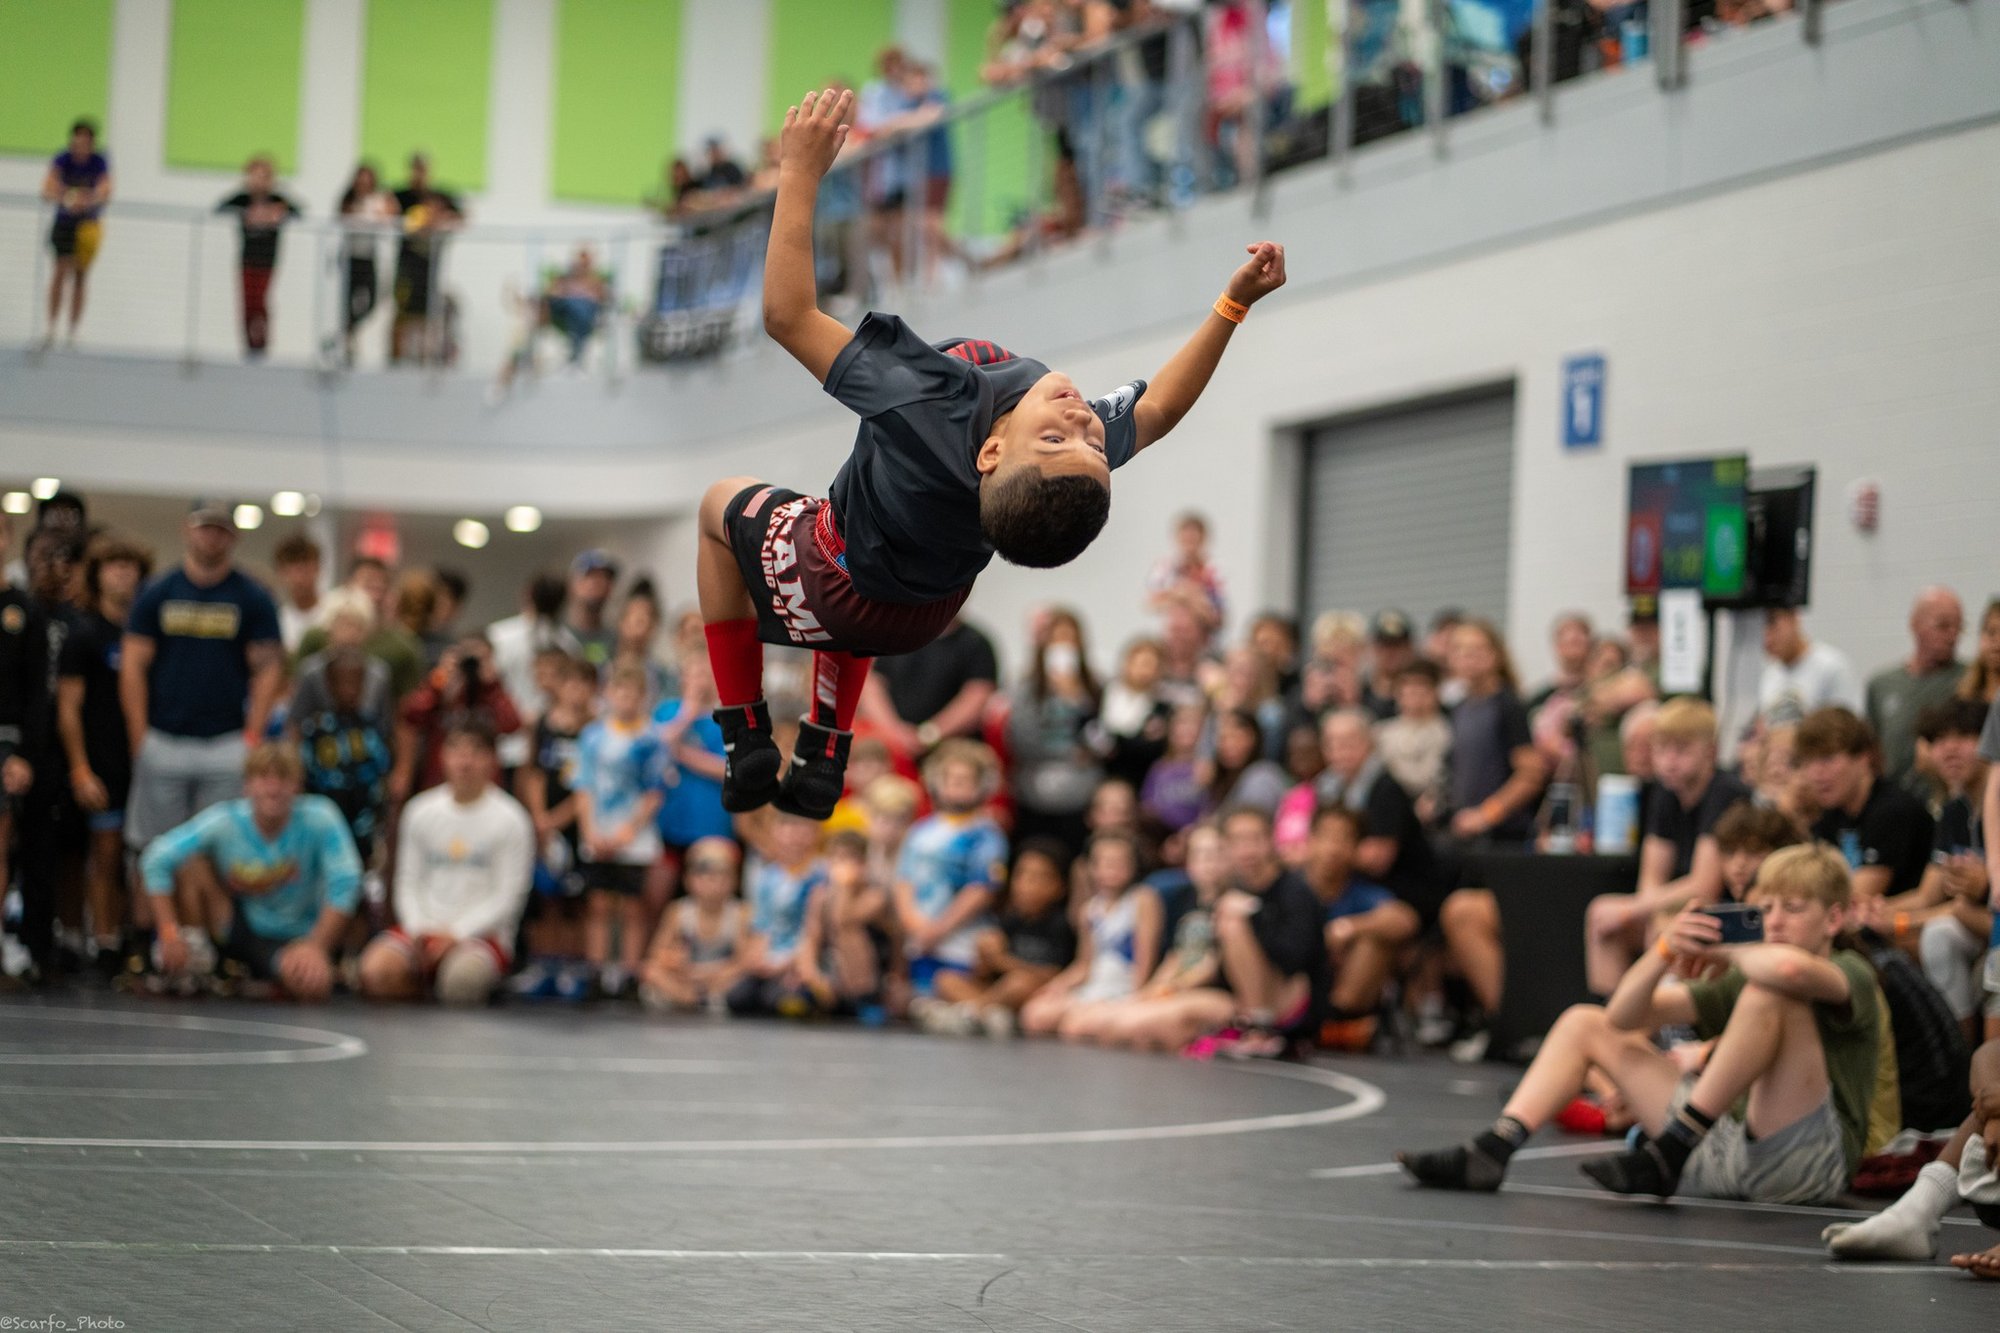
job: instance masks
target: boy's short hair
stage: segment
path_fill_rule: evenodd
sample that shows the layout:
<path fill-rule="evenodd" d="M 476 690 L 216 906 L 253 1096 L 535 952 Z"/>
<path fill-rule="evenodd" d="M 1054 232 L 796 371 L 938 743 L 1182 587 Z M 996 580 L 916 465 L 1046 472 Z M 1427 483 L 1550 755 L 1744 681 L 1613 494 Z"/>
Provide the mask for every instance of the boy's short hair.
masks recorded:
<path fill-rule="evenodd" d="M 264 776 L 275 776 L 283 778 L 296 785 L 302 785 L 304 778 L 304 766 L 299 752 L 294 746 L 278 742 L 264 742 L 253 748 L 244 760 L 243 773 L 246 779 Z"/>
<path fill-rule="evenodd" d="M 1803 763 L 1816 759 L 1838 755 L 1869 756 L 1875 752 L 1877 740 L 1874 730 L 1867 722 L 1845 707 L 1835 705 L 1819 708 L 1799 722 L 1794 739 L 1795 762 Z"/>
<path fill-rule="evenodd" d="M 1086 844 L 1086 856 L 1102 845 L 1113 845 L 1125 847 L 1132 860 L 1135 870 L 1135 879 L 1144 876 L 1148 869 L 1145 849 L 1140 840 L 1133 834 L 1116 830 L 1093 834 Z"/>
<path fill-rule="evenodd" d="M 1396 687 L 1411 681 L 1420 682 L 1434 689 L 1440 689 L 1442 682 L 1442 671 L 1437 663 L 1427 658 L 1418 657 L 1405 664 L 1394 673 L 1393 680 Z"/>
<path fill-rule="evenodd" d="M 864 804 L 873 812 L 893 817 L 908 817 L 918 809 L 924 795 L 918 784 L 903 776 L 894 773 L 881 776 L 870 782 L 861 794 Z"/>
<path fill-rule="evenodd" d="M 1010 870 L 1009 883 L 1013 882 L 1013 872 L 1028 856 L 1038 856 L 1049 861 L 1064 879 L 1068 877 L 1073 857 L 1067 846 L 1057 839 L 1045 837 L 1031 837 L 1014 846 L 1009 865 Z"/>
<path fill-rule="evenodd" d="M 984 743 L 966 738 L 950 738 L 940 743 L 925 761 L 922 768 L 925 785 L 934 788 L 941 779 L 944 769 L 953 764 L 965 764 L 974 768 L 983 788 L 990 788 L 997 780 L 1000 770 L 999 759 L 992 749 Z"/>
<path fill-rule="evenodd" d="M 1047 476 L 1034 466 L 1023 465 L 989 478 L 979 490 L 981 532 L 997 554 L 1010 563 L 1029 568 L 1054 568 L 1069 563 L 1084 551 L 1103 529 L 1110 512 L 1110 486 L 1093 477 L 1080 474 Z"/>
<path fill-rule="evenodd" d="M 606 686 L 613 686 L 629 684 L 638 686 L 643 692 L 650 683 L 646 670 L 638 663 L 628 660 L 623 660 L 612 665 L 606 677 Z"/>
<path fill-rule="evenodd" d="M 1687 744 L 1703 742 L 1714 744 L 1717 739 L 1717 723 L 1713 708 L 1703 700 L 1683 696 L 1669 699 L 1659 707 L 1654 720 L 1654 743 Z"/>
<path fill-rule="evenodd" d="M 599 673 L 597 668 L 583 658 L 563 653 L 564 662 L 559 668 L 559 678 L 589 683 L 594 687 L 599 683 Z"/>
<path fill-rule="evenodd" d="M 374 603 L 360 590 L 344 586 L 333 589 L 322 599 L 316 624 L 330 628 L 335 621 L 345 618 L 361 621 L 364 633 L 372 632 L 377 627 L 378 617 Z"/>
<path fill-rule="evenodd" d="M 477 715 L 467 714 L 460 716 L 449 724 L 444 733 L 444 744 L 449 745 L 455 742 L 471 742 L 490 752 L 496 748 L 496 738 L 493 729 Z"/>
<path fill-rule="evenodd" d="M 1225 830 L 1232 823 L 1240 819 L 1254 819 L 1261 827 L 1267 836 L 1271 835 L 1274 829 L 1274 818 L 1268 811 L 1253 805 L 1239 804 L 1226 807 L 1218 813 L 1214 821 L 1217 830 Z"/>
<path fill-rule="evenodd" d="M 1851 901 L 1852 883 L 1849 868 L 1842 855 L 1826 844 L 1814 843 L 1791 846 L 1776 851 L 1763 862 L 1747 896 L 1764 895 L 1793 895 L 1807 897 L 1827 907 L 1845 907 Z"/>
<path fill-rule="evenodd" d="M 1919 715 L 1916 730 L 1917 737 L 1927 743 L 1954 736 L 1978 736 L 1982 734 L 1989 706 L 1967 697 L 1954 697 L 1925 709 Z"/>
<path fill-rule="evenodd" d="M 1801 840 L 1797 827 L 1790 818 L 1773 808 L 1744 801 L 1729 808 L 1715 824 L 1712 833 L 1719 851 L 1725 855 L 1741 851 L 1754 850 L 1770 853 L 1798 844 Z"/>
<path fill-rule="evenodd" d="M 100 574 L 103 565 L 120 562 L 128 562 L 137 565 L 142 583 L 150 575 L 154 567 L 154 556 L 152 550 L 133 539 L 117 533 L 106 532 L 91 539 L 86 549 L 85 584 L 89 599 L 93 601 L 100 595 Z"/>
<path fill-rule="evenodd" d="M 78 133 L 87 133 L 94 141 L 98 136 L 98 128 L 95 122 L 88 118 L 79 118 L 73 122 L 69 132 L 72 136 Z"/>
<path fill-rule="evenodd" d="M 857 830 L 844 829 L 829 836 L 823 845 L 823 854 L 830 859 L 838 854 L 865 860 L 868 854 L 868 843 L 866 837 Z"/>
<path fill-rule="evenodd" d="M 1346 824 L 1357 842 L 1366 837 L 1368 830 L 1366 815 L 1338 801 L 1317 806 L 1310 821 L 1310 831 L 1316 833 L 1324 822 L 1331 820 Z"/>
<path fill-rule="evenodd" d="M 1206 536 L 1209 531 L 1209 526 L 1204 515 L 1197 511 L 1183 511 L 1176 519 L 1174 525 L 1176 530 L 1190 526 L 1196 529 Z"/>
<path fill-rule="evenodd" d="M 273 565 L 280 568 L 304 563 L 320 561 L 322 553 L 319 545 L 303 533 L 294 533 L 281 541 L 273 551 Z"/>

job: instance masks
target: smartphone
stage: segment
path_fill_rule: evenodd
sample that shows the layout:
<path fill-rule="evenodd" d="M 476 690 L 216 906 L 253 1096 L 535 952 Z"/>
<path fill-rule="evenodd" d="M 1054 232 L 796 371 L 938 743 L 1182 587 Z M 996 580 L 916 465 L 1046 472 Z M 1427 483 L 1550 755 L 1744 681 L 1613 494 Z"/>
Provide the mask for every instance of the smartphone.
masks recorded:
<path fill-rule="evenodd" d="M 1760 943 L 1765 937 L 1761 908 L 1745 903 L 1719 903 L 1701 910 L 1719 922 L 1721 929 L 1720 944 Z"/>

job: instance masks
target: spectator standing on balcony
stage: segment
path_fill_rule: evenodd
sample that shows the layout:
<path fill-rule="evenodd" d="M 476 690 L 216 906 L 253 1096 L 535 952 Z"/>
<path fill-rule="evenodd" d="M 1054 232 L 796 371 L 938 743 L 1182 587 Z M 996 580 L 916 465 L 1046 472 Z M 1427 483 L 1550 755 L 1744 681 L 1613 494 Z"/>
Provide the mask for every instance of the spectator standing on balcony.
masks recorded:
<path fill-rule="evenodd" d="M 1881 742 L 1883 776 L 1901 785 L 1926 785 L 1914 773 L 1917 756 L 1917 722 L 1922 712 L 1953 697 L 1965 668 L 1956 656 L 1957 643 L 1963 629 L 1963 608 L 1957 596 L 1945 587 L 1928 587 L 1919 593 L 1910 612 L 1909 626 L 1914 646 L 1908 660 L 1889 666 L 1870 678 L 1866 687 L 1866 716 Z"/>
<path fill-rule="evenodd" d="M 907 147 L 899 146 L 875 155 L 864 170 L 864 195 L 868 211 L 871 248 L 888 253 L 895 278 L 900 282 L 905 265 L 903 211 L 912 201 L 912 183 L 909 179 Z M 904 87 L 909 60 L 899 46 L 890 45 L 877 55 L 876 78 L 865 83 L 857 95 L 854 117 L 855 135 L 864 140 L 894 132 L 913 107 Z"/>
<path fill-rule="evenodd" d="M 387 231 L 396 219 L 400 208 L 395 197 L 382 189 L 374 166 L 365 162 L 358 165 L 336 208 L 343 234 L 342 255 L 344 290 L 344 362 L 351 367 L 354 362 L 354 339 L 356 330 L 374 310 L 378 302 L 377 235 Z"/>
<path fill-rule="evenodd" d="M 1837 705 L 1859 714 L 1865 707 L 1862 687 L 1847 656 L 1834 647 L 1808 638 L 1801 627 L 1799 611 L 1790 607 L 1767 611 L 1763 635 L 1766 660 L 1759 683 L 1759 712 L 1769 723 L 1797 722 L 1821 707 Z"/>
<path fill-rule="evenodd" d="M 915 187 L 913 205 L 922 209 L 923 281 L 928 285 L 935 280 L 937 265 L 943 257 L 960 255 L 946 228 L 945 214 L 949 201 L 954 169 L 950 129 L 935 123 L 948 113 L 950 97 L 937 81 L 935 68 L 915 60 L 908 62 L 900 86 L 908 108 L 904 120 L 909 127 L 932 126 L 923 133 L 920 158 L 922 177 Z"/>
<path fill-rule="evenodd" d="M 322 564 L 322 552 L 318 544 L 302 533 L 296 533 L 282 540 L 273 553 L 273 565 L 281 593 L 277 603 L 283 644 L 287 653 L 295 652 L 308 631 L 318 618 L 321 602 L 319 586 Z"/>
<path fill-rule="evenodd" d="M 186 551 L 182 564 L 152 581 L 139 595 L 126 622 L 120 662 L 120 696 L 128 728 L 134 771 L 126 831 L 127 844 L 137 848 L 209 807 L 240 794 L 245 749 L 262 739 L 283 680 L 283 650 L 276 606 L 263 588 L 232 564 L 237 532 L 228 510 L 205 505 L 189 514 L 185 528 Z"/>
<path fill-rule="evenodd" d="M 243 188 L 218 204 L 216 212 L 238 212 L 241 231 L 239 277 L 241 318 L 247 358 L 260 360 L 267 352 L 269 329 L 268 294 L 277 263 L 281 226 L 301 213 L 294 201 L 275 190 L 275 166 L 271 157 L 261 154 L 251 158 L 245 167 Z"/>
<path fill-rule="evenodd" d="M 464 225 L 464 212 L 457 197 L 431 185 L 429 159 L 419 152 L 409 159 L 409 182 L 394 195 L 403 230 L 398 253 L 394 287 L 396 315 L 391 337 L 390 360 L 395 364 L 410 358 L 414 349 L 420 360 L 444 359 L 445 347 L 434 347 L 426 327 L 433 315 L 433 303 L 445 300 L 438 288 L 438 272 L 446 236 Z"/>
<path fill-rule="evenodd" d="M 106 157 L 97 150 L 96 124 L 81 118 L 71 128 L 68 148 L 52 160 L 41 187 L 42 198 L 56 206 L 50 240 L 55 256 L 55 268 L 48 294 L 44 347 L 54 344 L 64 288 L 67 283 L 70 293 L 69 346 L 74 346 L 85 301 L 87 275 L 101 242 L 101 214 L 112 193 L 112 177 Z"/>
<path fill-rule="evenodd" d="M 608 665 L 616 649 L 618 637 L 616 626 L 608 623 L 604 613 L 620 570 L 616 560 L 604 550 L 593 548 L 577 555 L 571 565 L 567 603 L 564 613 L 564 626 L 584 660 L 601 670 Z"/>

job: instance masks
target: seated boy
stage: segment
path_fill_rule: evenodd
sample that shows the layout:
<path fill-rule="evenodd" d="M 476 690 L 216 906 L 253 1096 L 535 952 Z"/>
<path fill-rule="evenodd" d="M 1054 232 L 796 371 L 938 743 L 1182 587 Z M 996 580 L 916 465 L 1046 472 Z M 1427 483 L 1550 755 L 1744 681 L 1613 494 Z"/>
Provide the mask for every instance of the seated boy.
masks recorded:
<path fill-rule="evenodd" d="M 1376 1015 L 1386 985 L 1405 946 L 1417 938 L 1422 924 L 1416 910 L 1379 884 L 1358 873 L 1355 854 L 1369 831 L 1364 816 L 1342 804 L 1320 808 L 1314 815 L 1307 846 L 1306 877 L 1325 910 L 1325 939 L 1335 978 L 1330 1000 L 1341 1047 L 1365 1050 L 1375 1035 Z"/>
<path fill-rule="evenodd" d="M 803 1016 L 811 1012 L 814 1001 L 803 985 L 799 963 L 799 951 L 812 896 L 826 877 L 820 858 L 818 825 L 802 818 L 774 811 L 752 843 L 758 861 L 747 877 L 747 896 L 752 915 L 749 947 L 738 954 L 742 961 L 739 978 L 725 996 L 728 1011 L 734 1016 Z"/>
<path fill-rule="evenodd" d="M 1655 716 L 1652 752 L 1656 784 L 1643 812 L 1644 828 L 1636 892 L 1601 895 L 1592 901 L 1586 916 L 1586 958 L 1591 993 L 1608 995 L 1644 947 L 1656 921 L 1669 917 L 1688 904 L 1703 905 L 1716 901 L 1723 888 L 1713 832 L 1717 822 L 1730 808 L 1753 799 L 1749 788 L 1717 767 L 1717 727 L 1713 708 L 1697 699 L 1676 698 L 1661 706 Z"/>
<path fill-rule="evenodd" d="M 639 974 L 641 1002 L 651 1010 L 718 1008 L 741 977 L 752 939 L 750 909 L 735 895 L 741 858 L 736 844 L 727 838 L 707 837 L 690 846 L 683 868 L 687 896 L 671 904 L 663 915 Z"/>
<path fill-rule="evenodd" d="M 1764 862 L 1749 899 L 1763 911 L 1764 940 L 1723 946 L 1717 919 L 1690 905 L 1625 974 L 1606 1006 L 1575 1005 L 1559 1019 L 1495 1125 L 1465 1145 L 1397 1155 L 1405 1170 L 1423 1187 L 1497 1190 L 1513 1152 L 1582 1090 L 1591 1069 L 1601 1070 L 1615 1085 L 1646 1134 L 1634 1150 L 1584 1162 L 1583 1172 L 1612 1192 L 1667 1197 L 1676 1193 L 1786 1204 L 1825 1204 L 1842 1195 L 1862 1152 L 1880 1042 L 1874 973 L 1858 952 L 1833 948 L 1853 891 L 1845 862 L 1827 847 L 1787 847 Z M 1652 1031 L 1669 1024 L 1692 1025 L 1701 1038 L 1718 1038 L 1701 1074 L 1684 1078 L 1679 1065 L 1650 1041 Z M 1682 965 L 1698 970 L 1717 960 L 1730 964 L 1724 976 L 1685 983 L 1671 973 Z"/>
<path fill-rule="evenodd" d="M 854 450 L 823 501 L 738 476 L 711 485 L 700 507 L 699 591 L 728 756 L 724 803 L 735 812 L 777 801 L 788 811 L 823 820 L 841 796 L 853 720 L 872 656 L 910 652 L 945 631 L 993 554 L 1028 567 L 1051 568 L 1073 560 L 1101 530 L 1109 512 L 1110 472 L 1174 428 L 1198 398 L 1247 308 L 1286 280 L 1282 247 L 1258 242 L 1196 334 L 1149 385 L 1139 380 L 1090 403 L 1064 375 L 984 341 L 961 339 L 928 345 L 896 317 L 871 313 L 854 333 L 816 308 L 812 235 L 815 196 L 848 131 L 853 93 L 828 90 L 788 111 L 782 133 L 780 174 L 764 278 L 765 330 L 862 421 Z M 785 778 L 761 684 L 763 642 L 814 649 L 814 699 Z"/>
<path fill-rule="evenodd" d="M 998 760 L 989 747 L 975 741 L 956 739 L 942 742 L 925 765 L 925 774 L 937 812 L 917 822 L 905 839 L 896 870 L 894 900 L 910 985 L 917 997 L 941 994 L 940 977 L 971 972 L 977 957 L 978 939 L 994 898 L 1005 883 L 1007 837 L 984 809 L 999 781 Z"/>
<path fill-rule="evenodd" d="M 824 880 L 812 893 L 798 954 L 800 979 L 822 1013 L 850 1016 L 879 1001 L 882 989 L 881 923 L 888 905 L 888 894 L 869 875 L 867 838 L 852 829 L 833 834 L 826 842 Z"/>
<path fill-rule="evenodd" d="M 344 817 L 329 798 L 301 794 L 304 767 L 294 746 L 267 742 L 251 750 L 244 763 L 244 797 L 214 805 L 155 839 L 140 856 L 141 874 L 153 906 L 160 969 L 167 974 L 209 971 L 217 960 L 209 942 L 219 947 L 221 960 L 239 965 L 255 981 L 277 981 L 299 1002 L 321 1002 L 330 996 L 334 979 L 333 956 L 360 898 L 362 867 Z"/>

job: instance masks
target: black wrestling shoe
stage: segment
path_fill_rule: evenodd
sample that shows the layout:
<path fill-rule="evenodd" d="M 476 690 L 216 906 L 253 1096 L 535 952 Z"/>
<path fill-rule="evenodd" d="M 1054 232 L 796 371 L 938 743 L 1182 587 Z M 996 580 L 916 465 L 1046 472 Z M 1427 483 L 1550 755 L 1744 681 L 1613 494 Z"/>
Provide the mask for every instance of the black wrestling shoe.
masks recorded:
<path fill-rule="evenodd" d="M 791 766 L 773 803 L 778 810 L 818 822 L 827 819 L 833 812 L 842 795 L 852 733 L 820 726 L 805 719 L 800 726 Z"/>
<path fill-rule="evenodd" d="M 779 795 L 783 756 L 772 735 L 772 727 L 767 704 L 760 700 L 753 704 L 718 708 L 711 714 L 723 732 L 726 760 L 721 799 L 724 810 L 733 813 L 749 812 L 770 803 Z"/>

